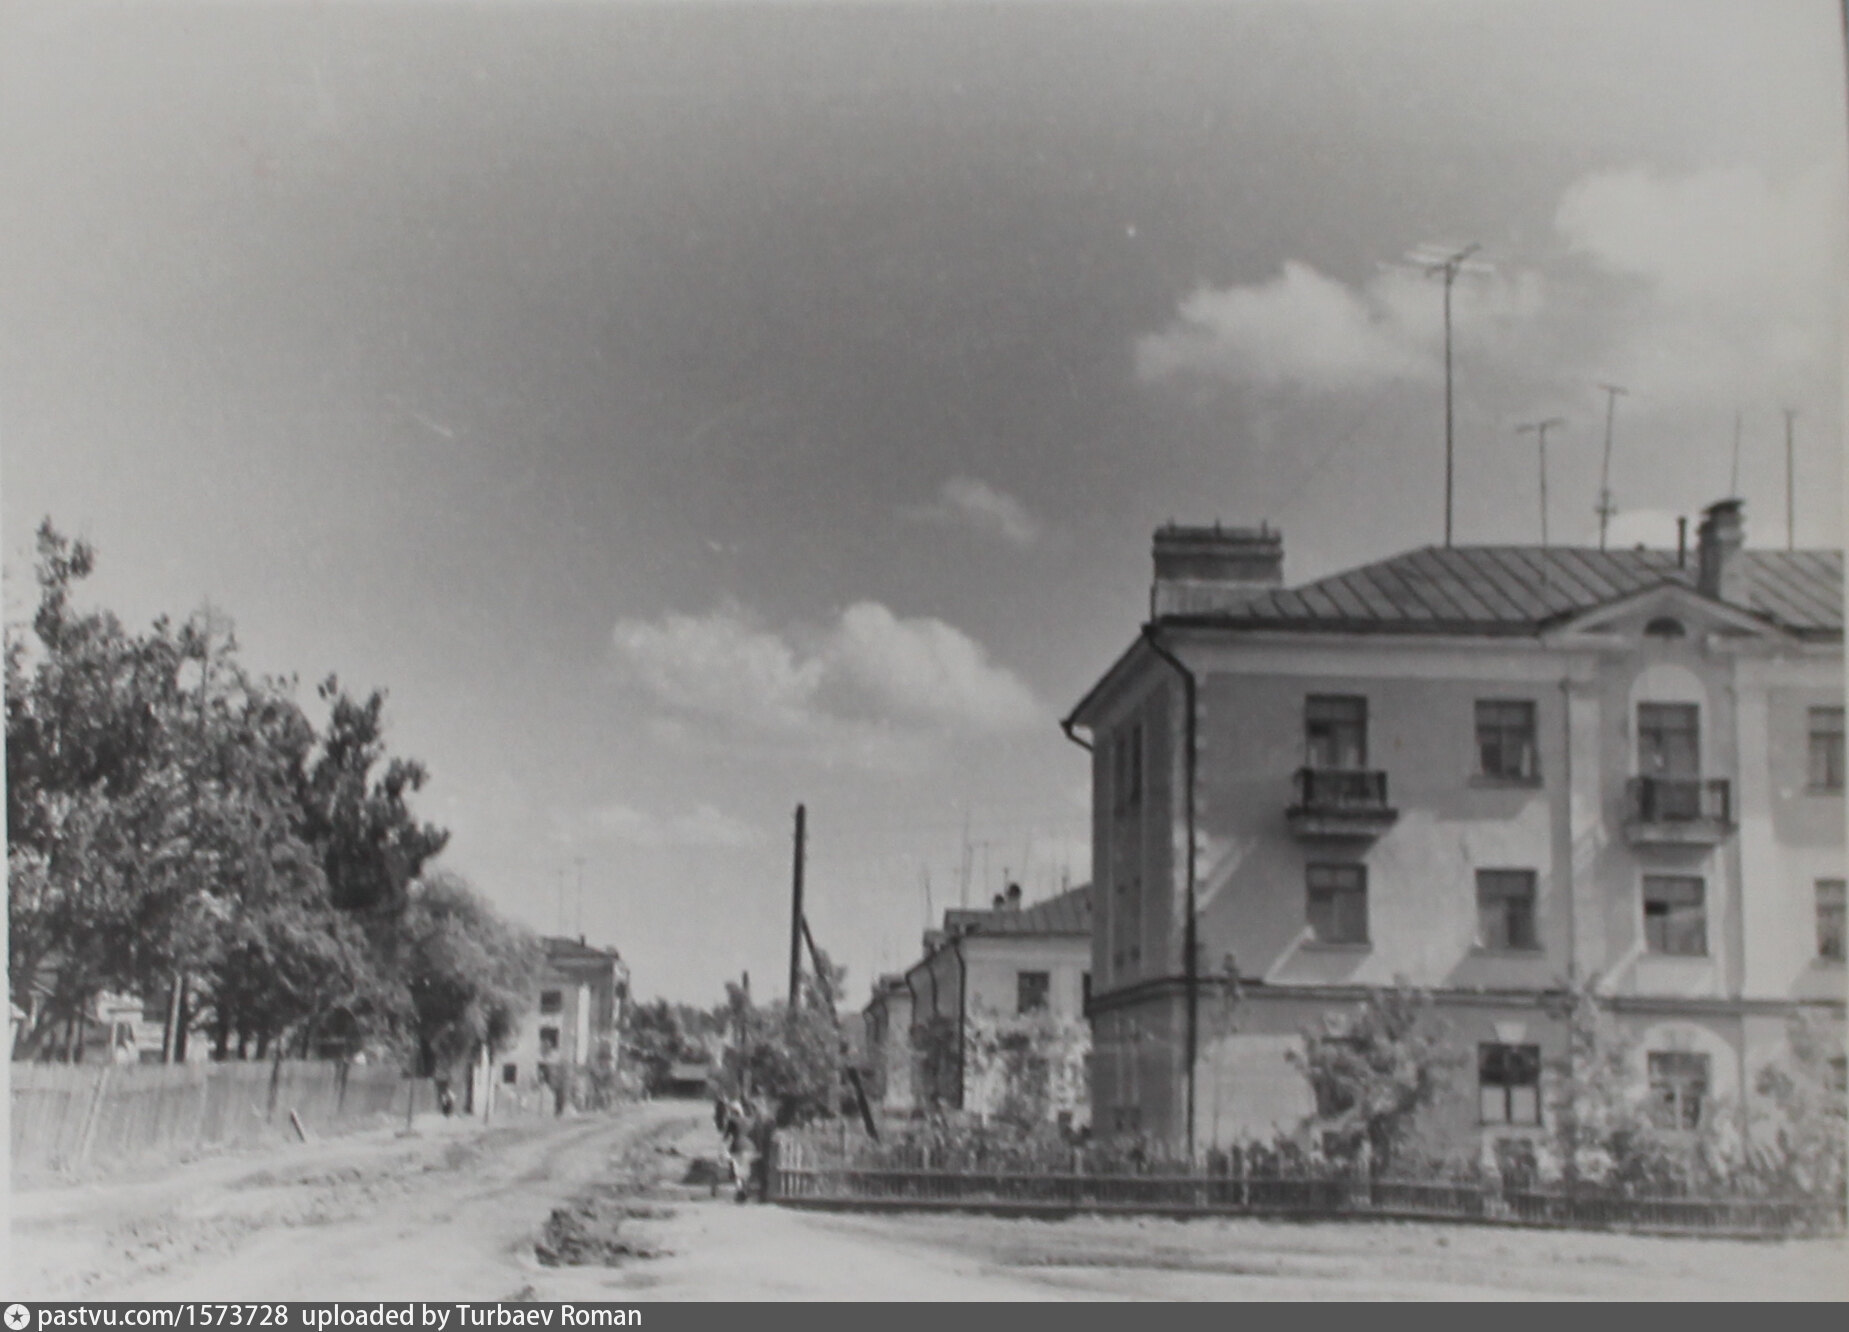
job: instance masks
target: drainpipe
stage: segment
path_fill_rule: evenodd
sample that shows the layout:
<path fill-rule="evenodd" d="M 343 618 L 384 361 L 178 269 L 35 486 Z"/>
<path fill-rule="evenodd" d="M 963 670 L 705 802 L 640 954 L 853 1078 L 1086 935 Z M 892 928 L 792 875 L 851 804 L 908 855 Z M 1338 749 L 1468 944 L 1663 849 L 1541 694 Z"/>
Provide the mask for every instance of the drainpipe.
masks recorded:
<path fill-rule="evenodd" d="M 1142 635 L 1153 651 L 1179 673 L 1184 691 L 1185 745 L 1184 774 L 1184 817 L 1186 833 L 1185 923 L 1184 936 L 1184 990 L 1186 998 L 1186 1134 L 1189 1158 L 1193 1161 L 1196 1143 L 1196 1071 L 1198 1044 L 1198 1005 L 1196 891 L 1196 780 L 1197 758 L 1196 679 L 1190 670 L 1158 640 L 1156 624 L 1145 624 Z"/>
<path fill-rule="evenodd" d="M 953 942 L 959 968 L 958 985 L 958 1040 L 957 1059 L 959 1094 L 957 1108 L 967 1110 L 966 1040 L 967 1010 L 967 961 L 962 947 L 963 937 L 960 933 Z"/>

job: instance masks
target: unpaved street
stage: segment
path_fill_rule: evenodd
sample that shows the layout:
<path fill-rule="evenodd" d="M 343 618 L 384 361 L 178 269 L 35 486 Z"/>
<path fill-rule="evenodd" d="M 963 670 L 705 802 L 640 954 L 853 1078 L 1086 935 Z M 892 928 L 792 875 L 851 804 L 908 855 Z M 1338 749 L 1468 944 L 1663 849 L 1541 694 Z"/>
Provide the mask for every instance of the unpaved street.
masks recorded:
<path fill-rule="evenodd" d="M 430 1118 L 408 1139 L 387 1130 L 274 1151 L 201 1161 L 134 1178 L 27 1189 L 12 1196 L 13 1286 L 22 1298 L 203 1299 L 534 1299 L 583 1301 L 865 1299 L 892 1300 L 1634 1298 L 1655 1299 L 1844 1298 L 1849 1252 L 1839 1240 L 1767 1244 L 1413 1224 L 1077 1217 L 1062 1221 L 1011 1220 L 970 1215 L 846 1215 L 738 1205 L 698 1180 L 715 1143 L 706 1105 L 681 1102 L 631 1106 L 614 1115 L 493 1126 Z M 584 1265 L 545 1266 L 538 1249 Z"/>

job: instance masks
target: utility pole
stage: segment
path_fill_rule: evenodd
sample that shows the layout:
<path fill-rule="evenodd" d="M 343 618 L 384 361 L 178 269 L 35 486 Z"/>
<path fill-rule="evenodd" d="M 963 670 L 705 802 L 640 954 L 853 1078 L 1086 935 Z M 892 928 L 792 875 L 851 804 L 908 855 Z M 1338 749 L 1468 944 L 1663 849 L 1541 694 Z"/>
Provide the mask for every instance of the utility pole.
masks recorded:
<path fill-rule="evenodd" d="M 1472 243 L 1450 254 L 1436 258 L 1427 256 L 1423 258 L 1428 276 L 1442 276 L 1443 290 L 1445 399 L 1445 464 L 1444 545 L 1450 548 L 1453 539 L 1454 455 L 1452 288 L 1459 273 L 1463 271 L 1467 260 L 1481 248 L 1477 243 Z"/>
<path fill-rule="evenodd" d="M 1796 414 L 1795 409 L 1785 408 L 1784 413 L 1785 420 L 1787 525 L 1787 551 L 1795 550 L 1795 493 L 1794 470 L 1794 422 Z"/>
<path fill-rule="evenodd" d="M 1599 519 L 1599 547 L 1601 551 L 1606 549 L 1609 520 L 1615 512 L 1610 491 L 1609 478 L 1613 445 L 1613 432 L 1616 398 L 1627 395 L 1627 389 L 1613 384 L 1599 384 L 1599 388 L 1608 395 L 1600 494 L 1597 512 Z"/>
<path fill-rule="evenodd" d="M 791 935 L 789 960 L 788 1019 L 794 1024 L 800 1005 L 800 976 L 804 929 L 803 892 L 805 857 L 806 818 L 805 807 L 800 803 L 796 808 L 794 819 Z"/>
<path fill-rule="evenodd" d="M 1543 551 L 1549 546 L 1548 525 L 1546 443 L 1548 429 L 1566 424 L 1563 418 L 1556 417 L 1533 423 L 1518 425 L 1517 434 L 1536 433 L 1539 443 L 1539 458 L 1541 541 Z"/>

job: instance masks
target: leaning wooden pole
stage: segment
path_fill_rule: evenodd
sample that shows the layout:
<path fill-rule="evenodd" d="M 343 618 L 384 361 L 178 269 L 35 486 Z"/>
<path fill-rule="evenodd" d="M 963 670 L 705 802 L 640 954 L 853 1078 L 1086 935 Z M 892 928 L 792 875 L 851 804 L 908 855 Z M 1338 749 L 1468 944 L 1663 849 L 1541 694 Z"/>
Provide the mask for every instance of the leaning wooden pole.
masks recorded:
<path fill-rule="evenodd" d="M 803 943 L 803 892 L 805 849 L 805 807 L 800 804 L 796 807 L 794 821 L 791 931 L 789 953 L 788 1000 L 788 1021 L 794 1022 L 800 1007 L 800 988 L 801 954 Z"/>

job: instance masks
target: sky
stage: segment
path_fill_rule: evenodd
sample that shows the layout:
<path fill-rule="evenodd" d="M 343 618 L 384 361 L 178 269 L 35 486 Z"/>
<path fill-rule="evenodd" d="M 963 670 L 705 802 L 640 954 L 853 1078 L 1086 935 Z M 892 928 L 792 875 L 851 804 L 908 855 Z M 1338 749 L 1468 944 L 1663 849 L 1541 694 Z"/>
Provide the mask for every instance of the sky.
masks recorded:
<path fill-rule="evenodd" d="M 1088 879 L 1088 761 L 1057 723 L 1130 641 L 1147 611 L 1150 533 L 1168 520 L 1280 527 L 1290 584 L 1443 539 L 1442 287 L 1406 257 L 1424 247 L 1482 247 L 1454 292 L 1457 542 L 1539 541 L 1539 456 L 1520 424 L 1563 417 L 1548 439 L 1549 536 L 1594 545 L 1607 394 L 1616 383 L 1612 542 L 1674 544 L 1674 518 L 1738 490 L 1752 545 L 1785 545 L 1785 409 L 1793 410 L 1797 544 L 1840 547 L 1848 219 L 1842 13 L 1830 0 L 1301 0 L 1267 3 L 379 3 L 117 4 L 0 0 L 0 503 L 9 619 L 30 597 L 31 530 L 45 516 L 99 550 L 92 596 L 134 624 L 212 604 L 235 622 L 246 660 L 266 671 L 387 690 L 390 745 L 431 769 L 417 809 L 453 832 L 441 862 L 529 926 L 619 948 L 640 994 L 711 1003 L 743 971 L 761 997 L 784 988 L 793 807 L 808 809 L 807 904 L 818 942 L 846 964 L 855 1005 L 875 975 L 915 961 L 927 915 L 1021 882 L 1032 901 Z"/>

